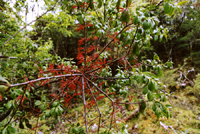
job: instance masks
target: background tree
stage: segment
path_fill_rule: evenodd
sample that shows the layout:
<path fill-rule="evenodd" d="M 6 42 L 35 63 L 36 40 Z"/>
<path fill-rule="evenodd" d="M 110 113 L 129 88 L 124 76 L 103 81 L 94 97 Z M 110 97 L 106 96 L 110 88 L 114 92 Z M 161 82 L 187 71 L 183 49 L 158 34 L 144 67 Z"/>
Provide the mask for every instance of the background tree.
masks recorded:
<path fill-rule="evenodd" d="M 128 0 L 124 1 L 118 0 L 117 3 L 113 0 L 107 1 L 95 1 L 91 0 L 85 1 L 52 1 L 46 0 L 47 11 L 59 9 L 58 14 L 54 15 L 46 12 L 36 20 L 36 28 L 32 32 L 36 32 L 36 36 L 29 33 L 31 39 L 24 33 L 18 31 L 14 39 L 16 39 L 16 48 L 12 46 L 12 42 L 11 38 L 5 38 L 4 42 L 1 46 L 1 51 L 9 55 L 17 57 L 16 61 L 6 61 L 9 65 L 8 69 L 2 66 L 3 71 L 0 78 L 1 84 L 0 88 L 2 101 L 0 102 L 1 114 L 1 129 L 2 133 L 13 133 L 17 131 L 13 128 L 17 125 L 23 130 L 24 124 L 29 128 L 36 131 L 39 126 L 39 120 L 50 126 L 52 130 L 56 130 L 65 118 L 70 124 L 78 121 L 66 116 L 75 111 L 76 105 L 83 106 L 84 113 L 80 113 L 79 119 L 84 121 L 74 126 L 66 126 L 67 130 L 62 130 L 62 132 L 77 133 L 87 133 L 91 132 L 106 133 L 125 132 L 125 128 L 118 128 L 116 117 L 125 106 L 128 108 L 130 104 L 137 104 L 134 115 L 143 114 L 148 102 L 152 102 L 152 109 L 159 120 L 162 115 L 168 118 L 172 116 L 169 111 L 170 105 L 163 103 L 166 99 L 168 95 L 164 90 L 164 85 L 158 81 L 162 74 L 162 68 L 166 67 L 160 60 L 156 53 L 151 60 L 145 57 L 145 48 L 151 47 L 151 38 L 158 36 L 167 36 L 167 29 L 163 29 L 163 25 L 159 25 L 158 12 L 164 7 L 165 13 L 171 16 L 175 11 L 179 12 L 178 8 L 174 7 L 173 3 L 161 1 L 155 5 L 150 3 L 143 6 L 134 7 L 134 1 Z M 97 119 L 88 114 L 92 111 L 98 112 L 98 125 L 97 130 L 91 130 L 88 124 Z M 60 57 L 70 56 L 69 52 L 73 52 L 76 47 L 76 65 L 69 59 L 61 58 L 55 54 L 62 56 Z M 106 102 L 106 107 L 111 107 L 103 113 L 100 107 L 102 102 Z M 28 119 L 34 116 L 37 121 L 33 127 Z M 16 8 L 20 10 L 19 5 L 26 6 L 25 2 L 16 2 Z M 132 89 L 135 93 L 134 97 L 127 95 Z M 113 63 L 118 63 L 118 68 L 111 68 Z M 56 89 L 50 95 L 49 92 L 52 88 Z M 85 128 L 77 128 L 81 125 L 85 124 Z M 50 54 L 50 50 L 55 51 L 54 55 Z M 104 129 L 103 124 L 109 126 Z M 59 50 L 68 48 L 72 50 Z M 10 49 L 16 53 L 10 53 Z M 170 67 L 172 63 L 166 63 Z M 111 121 L 107 121 L 107 115 Z M 73 47 L 70 45 L 77 42 Z M 69 43 L 64 40 L 72 41 Z M 77 41 L 72 40 L 79 38 Z"/>

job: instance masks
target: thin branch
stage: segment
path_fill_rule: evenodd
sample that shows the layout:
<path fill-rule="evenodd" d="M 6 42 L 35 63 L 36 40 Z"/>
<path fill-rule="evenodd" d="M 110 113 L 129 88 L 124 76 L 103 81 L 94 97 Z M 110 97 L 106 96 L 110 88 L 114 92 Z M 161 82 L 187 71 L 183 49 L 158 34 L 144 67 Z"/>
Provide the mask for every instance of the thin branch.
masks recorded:
<path fill-rule="evenodd" d="M 38 82 L 38 81 L 50 79 L 55 78 L 67 77 L 76 76 L 82 76 L 82 74 L 68 74 L 64 75 L 61 75 L 48 77 L 44 77 L 29 81 L 22 83 L 21 83 L 10 85 L 10 88 L 18 86 L 26 85 L 32 83 Z"/>
<path fill-rule="evenodd" d="M 76 90 L 73 94 L 71 99 L 69 100 L 68 105 L 65 110 L 62 117 L 61 118 L 61 122 L 65 116 L 67 112 L 67 110 L 69 106 L 69 105 L 71 102 L 74 96 L 74 94 L 78 91 Z M 65 119 L 66 119 L 66 118 L 65 117 Z"/>
<path fill-rule="evenodd" d="M 86 67 L 87 54 L 87 40 L 86 42 L 87 38 L 86 33 L 86 27 L 87 29 L 86 24 L 84 20 L 84 40 L 85 50 L 84 63 Z"/>
<path fill-rule="evenodd" d="M 155 6 L 157 7 L 165 1 L 163 0 L 162 0 Z"/>
<path fill-rule="evenodd" d="M 91 74 L 88 74 L 93 77 L 91 78 L 97 79 L 110 80 L 123 79 L 130 79 L 128 78 L 123 78 L 109 77 L 102 77 Z"/>
<path fill-rule="evenodd" d="M 107 1 L 104 1 L 104 23 L 106 20 L 106 3 L 105 2 Z"/>
<path fill-rule="evenodd" d="M 63 79 L 55 79 L 57 80 L 48 81 L 50 82 L 46 83 L 43 85 L 36 87 L 35 86 L 35 90 L 36 90 L 47 85 L 57 82 Z"/>
<path fill-rule="evenodd" d="M 128 56 L 130 52 L 130 50 L 134 42 L 138 29 L 139 26 L 137 26 L 137 29 L 133 39 L 130 46 L 128 51 L 126 55 L 120 58 L 114 60 L 106 64 L 107 65 L 109 65 L 124 58 L 126 58 L 126 56 Z M 106 47 L 112 43 L 113 40 L 114 42 L 114 38 L 115 38 L 126 28 L 131 25 L 132 25 L 132 23 L 127 25 L 112 39 L 107 45 L 106 43 L 106 45 L 103 49 L 99 54 L 92 62 L 96 61 L 97 59 L 106 48 Z M 86 73 L 90 73 L 95 71 L 99 69 L 100 69 L 100 67 L 86 72 Z"/>
<path fill-rule="evenodd" d="M 37 133 L 38 124 L 39 120 L 39 114 L 38 117 L 36 125 L 35 134 Z"/>
<path fill-rule="evenodd" d="M 87 80 L 87 84 L 90 91 L 94 100 L 95 100 L 95 103 L 97 107 L 99 114 L 99 119 L 98 130 L 98 134 L 100 130 L 100 125 L 101 115 L 102 115 L 100 110 L 98 106 L 96 98 L 95 98 L 93 93 Z"/>
<path fill-rule="evenodd" d="M 180 27 L 182 24 L 184 20 L 186 13 L 183 13 L 183 15 L 181 19 L 181 23 L 180 21 L 179 24 L 176 30 L 177 32 L 180 28 Z"/>
<path fill-rule="evenodd" d="M 84 79 L 84 78 L 82 75 L 82 88 L 83 102 L 84 106 L 85 120 L 85 125 L 87 134 L 89 134 L 88 130 L 87 121 L 87 115 L 86 108 L 85 95 L 85 87 L 84 82 L 85 84 Z"/>
<path fill-rule="evenodd" d="M 102 25 L 103 26 L 104 26 L 104 25 L 101 20 L 101 19 L 98 14 L 96 10 L 94 10 L 96 14 L 98 19 Z M 104 27 L 103 28 L 103 30 L 105 30 Z"/>
<path fill-rule="evenodd" d="M 86 77 L 85 77 L 96 89 L 97 87 L 97 91 L 98 90 L 103 94 L 112 102 L 114 102 L 107 94 L 98 87 L 90 80 Z"/>
<path fill-rule="evenodd" d="M 78 3 L 77 0 L 74 1 L 77 3 L 77 8 L 79 9 L 80 8 Z"/>
<path fill-rule="evenodd" d="M 84 21 L 83 19 L 84 23 L 84 42 L 85 50 L 84 61 L 85 67 L 86 65 L 87 51 L 87 46 L 86 39 L 87 41 L 86 37 L 87 39 L 86 34 L 86 24 L 85 20 L 86 22 L 85 14 L 87 10 L 84 5 Z M 86 3 L 86 0 L 83 1 Z M 89 6 L 88 5 L 88 7 L 89 7 Z M 86 127 L 87 127 L 87 126 L 86 125 Z"/>
<path fill-rule="evenodd" d="M 66 114 L 68 109 L 69 105 L 73 99 L 76 92 L 77 92 L 77 87 L 73 94 L 68 103 L 67 107 L 66 107 L 64 112 L 60 120 L 61 123 Z M 74 80 L 67 85 L 60 91 L 58 95 L 62 93 L 62 92 L 65 88 L 79 78 L 77 76 Z M 56 100 L 56 96 L 49 104 L 49 105 L 54 101 Z M 65 118 L 68 122 L 72 123 L 72 122 Z M 60 123 L 58 121 L 58 123 L 56 125 Z"/>
<path fill-rule="evenodd" d="M 5 56 L 0 56 L 0 58 L 6 58 L 13 59 L 17 59 L 17 57 L 13 57 Z"/>
<path fill-rule="evenodd" d="M 116 114 L 114 110 L 112 111 L 114 111 L 114 115 L 115 125 L 119 133 L 120 130 L 119 130 L 116 120 L 117 122 L 116 118 Z M 114 108 L 115 108 L 115 107 L 114 106 Z"/>
<path fill-rule="evenodd" d="M 0 116 L 0 123 L 2 121 L 10 115 L 11 111 L 11 109 L 8 110 L 3 114 Z"/>
<path fill-rule="evenodd" d="M 57 3 L 56 1 L 56 4 L 51 8 L 41 15 L 36 19 L 27 24 L 22 28 L 10 37 L 0 48 L 3 48 L 5 45 L 6 44 L 15 36 L 24 29 L 28 26 L 34 22 L 38 20 L 48 12 L 54 9 Z"/>
<path fill-rule="evenodd" d="M 109 65 L 124 58 L 124 55 L 123 57 L 116 59 L 110 62 L 105 64 L 105 66 Z M 86 73 L 91 73 L 100 69 L 100 67 L 97 68 L 92 70 L 87 71 Z"/>
<path fill-rule="evenodd" d="M 115 112 L 114 101 L 103 91 L 91 81 L 86 77 L 85 77 L 95 88 L 96 86 L 96 89 L 105 95 L 112 103 L 113 109 L 113 113 L 115 117 Z M 111 122 L 110 127 L 112 125 L 113 115 L 111 118 Z M 110 128 L 111 130 L 111 127 Z"/>
<path fill-rule="evenodd" d="M 5 129 L 6 127 L 9 123 L 10 123 L 17 112 L 21 103 L 22 100 L 26 91 L 27 85 L 24 91 L 20 100 L 17 108 L 13 114 L 13 115 L 8 122 L 4 127 Z"/>
<path fill-rule="evenodd" d="M 42 73 L 48 73 L 54 71 L 58 71 L 62 72 L 67 71 L 73 73 L 79 73 L 79 71 L 70 70 L 62 69 L 49 69 L 51 70 L 41 71 L 39 72 Z"/>
<path fill-rule="evenodd" d="M 98 118 L 100 116 L 98 116 L 96 117 L 87 123 L 89 124 Z M 85 125 L 83 125 L 78 128 L 81 128 Z"/>
<path fill-rule="evenodd" d="M 99 54 L 93 61 L 95 61 L 105 50 L 114 40 L 117 36 L 123 32 L 128 26 L 132 25 L 133 24 L 129 24 L 125 26 L 117 35 L 113 37 L 111 41 L 107 44 L 105 46 L 101 51 Z"/>
<path fill-rule="evenodd" d="M 125 60 L 126 60 L 128 64 L 131 68 L 132 70 L 132 67 L 130 63 L 127 59 L 126 57 Z"/>
<path fill-rule="evenodd" d="M 72 83 L 79 78 L 77 76 L 76 78 L 64 87 L 63 87 L 57 95 L 58 96 L 62 93 L 64 89 L 65 89 Z M 55 101 L 56 99 L 56 97 L 54 97 L 54 98 L 49 104 L 49 105 Z M 77 91 L 73 92 L 75 93 Z M 72 99 L 71 97 L 70 101 Z M 61 120 L 62 120 L 62 119 L 61 118 Z M 74 94 L 73 94 L 73 95 L 74 95 Z"/>
<path fill-rule="evenodd" d="M 133 43 L 134 45 L 135 37 L 136 37 L 139 26 L 138 24 L 133 40 L 132 38 L 132 40 L 131 44 L 127 53 L 125 57 L 128 55 L 129 55 L 130 51 L 130 48 L 131 50 Z"/>
<path fill-rule="evenodd" d="M 91 74 L 88 74 L 93 77 L 91 78 L 97 79 L 110 80 L 126 80 L 130 78 L 123 78 L 109 77 L 103 77 Z"/>
<path fill-rule="evenodd" d="M 137 60 L 138 63 L 143 64 L 147 66 L 153 67 L 152 66 L 152 65 L 144 63 L 145 62 L 138 62 L 138 61 L 134 56 L 134 60 Z"/>
<path fill-rule="evenodd" d="M 140 104 L 144 102 L 116 102 L 114 103 L 121 104 Z M 146 102 L 150 102 L 147 100 L 143 101 Z"/>
<path fill-rule="evenodd" d="M 91 61 L 94 63 L 98 58 L 105 50 L 115 39 L 118 35 L 122 33 L 128 26 L 132 25 L 132 23 L 127 25 L 126 25 L 118 34 L 113 37 L 109 43 L 104 46 L 104 47 L 95 59 Z M 86 72 L 88 69 L 87 67 Z M 90 66 L 90 65 L 89 64 L 89 66 Z"/>
<path fill-rule="evenodd" d="M 144 42 L 139 49 L 141 50 L 144 45 Z"/>

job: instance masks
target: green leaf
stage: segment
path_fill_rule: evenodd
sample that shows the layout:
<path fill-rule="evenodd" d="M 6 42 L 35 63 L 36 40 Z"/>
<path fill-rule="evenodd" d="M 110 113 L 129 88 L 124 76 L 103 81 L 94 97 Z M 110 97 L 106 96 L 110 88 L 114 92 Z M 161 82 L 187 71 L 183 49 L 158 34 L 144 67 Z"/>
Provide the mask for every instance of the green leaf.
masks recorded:
<path fill-rule="evenodd" d="M 55 116 L 58 115 L 59 115 L 59 110 L 56 106 L 55 111 Z"/>
<path fill-rule="evenodd" d="M 50 116 L 50 110 L 46 110 L 45 112 L 45 116 L 48 117 Z"/>
<path fill-rule="evenodd" d="M 130 104 L 126 104 L 125 105 L 126 110 L 129 110 L 130 106 Z M 128 101 L 126 101 L 126 103 L 130 102 Z"/>
<path fill-rule="evenodd" d="M 120 7 L 121 0 L 118 0 L 116 6 L 118 11 L 119 11 L 119 7 Z"/>
<path fill-rule="evenodd" d="M 187 3 L 187 1 L 182 1 L 177 4 L 178 5 L 182 5 Z"/>
<path fill-rule="evenodd" d="M 11 84 L 4 78 L 0 76 L 0 83 L 5 83 L 9 85 Z"/>
<path fill-rule="evenodd" d="M 136 25 L 137 25 L 139 21 L 138 16 L 135 16 L 133 20 L 133 24 Z"/>
<path fill-rule="evenodd" d="M 161 115 L 161 114 L 158 108 L 157 108 L 155 112 L 155 115 L 157 116 L 158 120 L 159 118 Z"/>
<path fill-rule="evenodd" d="M 158 35 L 155 35 L 154 37 L 154 41 L 157 41 L 158 39 Z"/>
<path fill-rule="evenodd" d="M 154 60 L 159 60 L 159 56 L 156 54 L 154 54 L 153 59 Z"/>
<path fill-rule="evenodd" d="M 143 79 L 143 83 L 147 85 L 144 86 L 147 86 L 149 81 L 149 79 L 145 77 Z"/>
<path fill-rule="evenodd" d="M 8 126 L 7 130 L 8 130 L 10 134 L 12 134 L 16 133 L 16 129 L 14 127 L 10 126 Z"/>
<path fill-rule="evenodd" d="M 134 80 L 136 80 L 138 84 L 142 82 L 144 77 L 141 75 L 135 75 L 134 78 Z"/>
<path fill-rule="evenodd" d="M 166 64 L 168 67 L 172 67 L 173 63 L 172 62 L 168 62 Z"/>
<path fill-rule="evenodd" d="M 7 128 L 7 127 L 3 129 L 2 134 L 7 134 L 8 133 Z"/>
<path fill-rule="evenodd" d="M 150 20 L 148 20 L 148 28 L 152 28 L 152 21 Z"/>
<path fill-rule="evenodd" d="M 137 33 L 137 38 L 138 40 L 141 39 L 141 34 L 139 33 Z"/>
<path fill-rule="evenodd" d="M 24 129 L 23 121 L 21 120 L 20 119 L 19 128 Z"/>
<path fill-rule="evenodd" d="M 163 102 L 165 102 L 166 98 L 165 96 L 161 96 L 161 99 L 159 99 Z"/>
<path fill-rule="evenodd" d="M 162 42 L 163 36 L 163 34 L 161 34 L 160 37 L 160 42 Z"/>
<path fill-rule="evenodd" d="M 151 80 L 148 85 L 148 89 L 151 91 L 154 91 L 155 90 L 155 86 L 153 82 Z"/>
<path fill-rule="evenodd" d="M 57 116 L 56 109 L 57 108 L 53 107 L 50 112 L 53 117 L 56 117 Z"/>
<path fill-rule="evenodd" d="M 152 109 L 155 113 L 156 109 L 156 104 L 154 103 L 152 107 Z"/>
<path fill-rule="evenodd" d="M 175 8 L 176 7 L 174 7 L 168 3 L 165 3 L 164 7 L 164 11 L 171 16 L 174 14 Z"/>
<path fill-rule="evenodd" d="M 163 73 L 160 67 L 158 67 L 157 77 L 158 76 L 160 77 L 163 76 Z"/>
<path fill-rule="evenodd" d="M 3 93 L 8 90 L 9 86 L 4 85 L 0 85 L 0 93 Z"/>
<path fill-rule="evenodd" d="M 37 100 L 35 103 L 35 106 L 38 106 L 42 104 L 41 101 Z"/>
<path fill-rule="evenodd" d="M 32 127 L 32 125 L 30 124 L 26 124 L 26 125 L 30 130 Z"/>
<path fill-rule="evenodd" d="M 18 96 L 23 94 L 23 91 L 20 87 L 19 89 L 15 89 L 14 92 L 17 96 L 18 94 Z"/>
<path fill-rule="evenodd" d="M 171 17 L 174 13 L 175 11 L 175 8 L 171 6 L 170 5 L 170 9 L 168 13 Z"/>
<path fill-rule="evenodd" d="M 123 132 L 125 130 L 125 126 L 123 126 L 122 129 Z"/>
<path fill-rule="evenodd" d="M 145 86 L 142 93 L 144 94 L 144 95 L 148 93 L 148 86 L 146 86 L 146 88 Z"/>
<path fill-rule="evenodd" d="M 157 99 L 161 97 L 161 95 L 159 94 L 154 94 L 154 97 L 158 98 Z"/>
<path fill-rule="evenodd" d="M 135 44 L 133 48 L 133 54 L 138 55 L 139 53 L 139 49 L 138 44 Z"/>
<path fill-rule="evenodd" d="M 142 34 L 142 29 L 138 29 L 138 33 Z"/>
<path fill-rule="evenodd" d="M 51 105 L 52 107 L 56 107 L 58 104 L 59 103 L 54 101 Z"/>
<path fill-rule="evenodd" d="M 147 66 L 147 71 L 151 71 L 152 67 L 151 66 Z M 147 76 L 148 75 L 150 75 L 151 78 L 151 76 L 154 77 L 154 75 L 153 74 L 148 72 Z"/>
<path fill-rule="evenodd" d="M 149 28 L 149 24 L 147 20 L 146 19 L 143 23 L 143 28 L 144 30 L 148 30 Z"/>
<path fill-rule="evenodd" d="M 94 9 L 94 5 L 93 0 L 89 0 L 89 6 L 92 11 Z"/>
<path fill-rule="evenodd" d="M 131 5 L 132 1 L 133 0 L 126 0 L 126 7 L 129 7 Z"/>
<path fill-rule="evenodd" d="M 40 108 L 42 112 L 46 109 L 46 106 L 44 105 L 40 105 L 39 108 Z"/>
<path fill-rule="evenodd" d="M 167 119 L 170 118 L 170 114 L 172 114 L 168 111 L 166 115 Z"/>
<path fill-rule="evenodd" d="M 138 57 L 137 61 L 138 59 L 138 62 L 141 62 L 142 53 L 139 53 Z"/>
<path fill-rule="evenodd" d="M 10 109 L 12 105 L 12 101 L 8 101 L 10 102 L 7 102 L 6 107 L 8 109 Z"/>
<path fill-rule="evenodd" d="M 146 65 L 144 64 L 142 64 L 142 71 L 144 71 L 145 73 L 146 69 Z"/>
<path fill-rule="evenodd" d="M 149 17 L 150 15 L 148 10 L 146 10 L 145 14 L 144 12 L 145 17 Z"/>
<path fill-rule="evenodd" d="M 140 105 L 139 109 L 140 113 L 144 113 L 144 111 L 146 107 L 146 104 L 143 99 L 142 102 Z"/>
<path fill-rule="evenodd" d="M 128 23 L 130 19 L 130 14 L 128 9 L 125 9 L 122 13 L 120 20 L 123 22 L 124 22 Z"/>
<path fill-rule="evenodd" d="M 163 113 L 167 114 L 168 113 L 167 108 L 160 103 L 160 108 Z"/>
<path fill-rule="evenodd" d="M 32 126 L 33 125 L 29 124 L 29 120 L 27 118 L 23 119 L 25 120 L 26 128 L 27 126 L 30 130 L 32 127 Z"/>
<path fill-rule="evenodd" d="M 150 91 L 147 93 L 147 97 L 149 101 L 152 101 L 153 99 L 153 95 Z"/>
<path fill-rule="evenodd" d="M 102 2 L 103 4 L 102 0 L 98 0 L 98 8 L 101 8 L 102 6 Z"/>
<path fill-rule="evenodd" d="M 170 7 L 169 3 L 165 3 L 164 6 L 164 10 L 167 14 L 169 12 L 170 8 Z"/>
<path fill-rule="evenodd" d="M 40 120 L 44 120 L 45 119 L 45 115 L 43 113 L 40 117 Z"/>
<path fill-rule="evenodd" d="M 172 108 L 172 106 L 168 104 L 164 105 L 168 108 Z"/>

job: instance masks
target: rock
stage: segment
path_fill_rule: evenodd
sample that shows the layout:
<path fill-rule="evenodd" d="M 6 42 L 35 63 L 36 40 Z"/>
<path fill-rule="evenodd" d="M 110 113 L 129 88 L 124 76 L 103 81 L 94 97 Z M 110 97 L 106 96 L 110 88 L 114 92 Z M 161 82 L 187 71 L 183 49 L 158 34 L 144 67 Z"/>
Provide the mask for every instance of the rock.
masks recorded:
<path fill-rule="evenodd" d="M 193 81 L 193 79 L 196 79 L 196 76 L 194 68 L 193 68 L 189 70 L 188 71 L 187 77 L 188 79 Z"/>

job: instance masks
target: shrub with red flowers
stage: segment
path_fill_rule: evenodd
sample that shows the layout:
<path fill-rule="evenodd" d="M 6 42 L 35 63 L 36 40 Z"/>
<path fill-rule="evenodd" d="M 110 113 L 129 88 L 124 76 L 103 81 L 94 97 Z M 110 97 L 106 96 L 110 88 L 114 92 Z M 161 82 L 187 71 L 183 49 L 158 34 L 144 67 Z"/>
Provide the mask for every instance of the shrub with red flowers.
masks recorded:
<path fill-rule="evenodd" d="M 144 7 L 135 7 L 136 3 L 131 0 L 124 1 L 118 0 L 117 5 L 114 0 L 104 1 L 100 0 L 96 1 L 90 0 L 84 2 L 80 0 L 68 1 L 61 1 L 63 9 L 69 10 L 72 16 L 76 16 L 78 22 L 74 27 L 77 31 L 83 35 L 78 41 L 76 64 L 61 62 L 57 64 L 49 62 L 47 66 L 40 61 L 35 62 L 33 66 L 37 66 L 37 70 L 33 77 L 27 76 L 20 76 L 25 81 L 15 84 L 11 84 L 2 77 L 0 81 L 8 84 L 2 84 L 0 97 L 1 101 L 0 130 L 3 133 L 9 133 L 16 132 L 13 123 L 23 129 L 27 127 L 36 132 L 41 126 L 40 121 L 44 121 L 52 130 L 58 131 L 59 126 L 69 128 L 67 133 L 79 133 L 100 132 L 100 128 L 104 127 L 105 121 L 110 124 L 107 131 L 120 132 L 116 121 L 121 121 L 116 117 L 125 106 L 127 110 L 134 109 L 133 103 L 138 105 L 138 114 L 143 113 L 146 107 L 146 103 L 152 102 L 152 108 L 158 118 L 162 116 L 171 117 L 168 107 L 171 106 L 162 104 L 167 99 L 167 94 L 163 89 L 163 85 L 158 81 L 161 76 L 163 67 L 167 67 L 160 60 L 157 54 L 154 55 L 153 59 L 146 59 L 144 55 L 145 47 L 150 47 L 150 41 L 155 35 L 161 38 L 166 35 L 165 31 L 162 27 L 158 27 L 159 21 L 156 16 L 157 11 L 164 2 L 162 1 L 156 5 L 149 4 Z M 78 123 L 76 127 L 74 125 L 69 126 L 62 126 L 63 121 L 71 123 L 76 123 L 77 121 L 70 117 L 70 111 L 76 108 L 79 104 L 83 104 L 83 113 L 78 115 L 78 118 L 84 117 L 85 128 Z M 89 113 L 96 110 L 98 116 L 88 120 Z M 97 120 L 98 127 L 94 131 L 88 126 Z M 109 111 L 105 113 L 100 108 L 105 101 Z M 133 96 L 128 93 L 133 90 L 137 95 Z M 28 120 L 34 118 L 35 122 Z M 108 119 L 103 118 L 107 115 Z M 133 100 L 139 100 L 136 102 Z"/>

